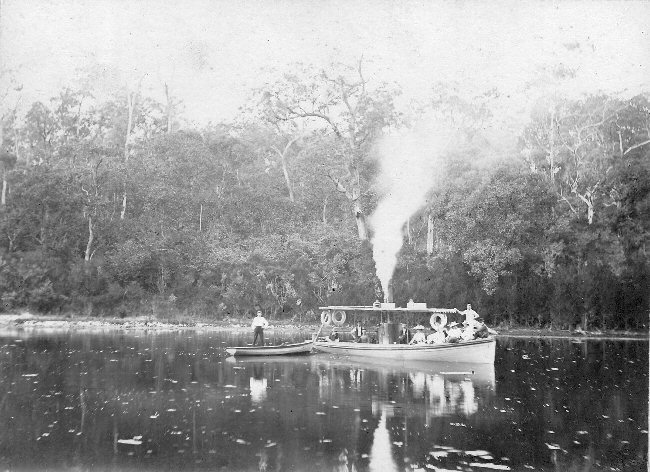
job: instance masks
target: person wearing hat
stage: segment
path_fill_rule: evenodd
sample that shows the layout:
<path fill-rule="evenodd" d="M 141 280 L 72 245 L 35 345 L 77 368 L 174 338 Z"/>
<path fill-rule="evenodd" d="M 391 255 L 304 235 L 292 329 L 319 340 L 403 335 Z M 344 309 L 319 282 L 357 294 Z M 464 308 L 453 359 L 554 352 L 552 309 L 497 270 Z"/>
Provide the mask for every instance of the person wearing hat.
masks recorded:
<path fill-rule="evenodd" d="M 421 325 L 416 325 L 413 329 L 415 332 L 409 344 L 422 344 L 426 343 L 426 336 L 424 332 L 425 328 Z"/>
<path fill-rule="evenodd" d="M 269 326 L 268 321 L 264 317 L 261 310 L 258 310 L 256 315 L 252 322 L 251 326 L 254 330 L 254 337 L 253 346 L 255 346 L 257 341 L 259 335 L 260 343 L 263 347 L 264 343 L 264 339 L 263 330 Z"/>

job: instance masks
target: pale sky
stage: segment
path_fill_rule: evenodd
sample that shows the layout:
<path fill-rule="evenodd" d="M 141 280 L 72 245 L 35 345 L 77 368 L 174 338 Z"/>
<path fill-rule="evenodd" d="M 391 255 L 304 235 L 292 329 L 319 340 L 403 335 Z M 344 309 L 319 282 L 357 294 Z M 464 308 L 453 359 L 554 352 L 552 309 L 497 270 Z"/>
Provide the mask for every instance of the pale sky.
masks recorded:
<path fill-rule="evenodd" d="M 19 82 L 23 84 L 23 102 L 50 98 L 64 85 L 74 85 L 82 70 L 106 70 L 105 86 L 118 87 L 141 80 L 144 92 L 161 99 L 163 82 L 170 83 L 171 93 L 183 99 L 186 118 L 202 123 L 231 119 L 252 90 L 268 77 L 261 69 L 272 67 L 285 71 L 295 61 L 324 66 L 334 59 L 354 63 L 363 53 L 368 79 L 398 81 L 408 98 L 424 99 L 434 82 L 455 80 L 468 95 L 497 87 L 502 111 L 514 115 L 528 109 L 540 96 L 555 94 L 574 96 L 602 91 L 630 96 L 650 89 L 648 26 L 650 22 L 650 2 L 513 1 L 501 2 L 377 0 L 371 1 L 345 1 L 121 0 L 2 0 L 0 53 L 4 67 L 14 69 Z M 576 69 L 577 78 L 557 83 L 543 72 L 561 66 Z"/>

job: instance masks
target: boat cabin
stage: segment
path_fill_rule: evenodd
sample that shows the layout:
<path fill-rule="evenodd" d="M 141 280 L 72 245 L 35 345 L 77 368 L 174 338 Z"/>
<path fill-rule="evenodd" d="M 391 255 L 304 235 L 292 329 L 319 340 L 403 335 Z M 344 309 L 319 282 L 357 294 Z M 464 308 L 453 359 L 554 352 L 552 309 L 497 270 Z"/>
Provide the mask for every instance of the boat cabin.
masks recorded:
<path fill-rule="evenodd" d="M 434 308 L 427 308 L 425 303 L 409 302 L 406 307 L 396 307 L 394 303 L 384 303 L 376 302 L 371 306 L 327 306 L 321 307 L 321 321 L 324 326 L 333 326 L 334 331 L 338 327 L 342 327 L 346 321 L 351 321 L 351 325 L 355 325 L 356 318 L 360 315 L 364 318 L 375 316 L 377 320 L 376 331 L 366 328 L 367 336 L 365 341 L 369 343 L 373 340 L 379 344 L 397 344 L 401 333 L 404 328 L 414 327 L 414 325 L 428 323 L 433 329 L 437 326 L 444 326 L 450 322 L 462 323 L 464 316 L 458 309 Z"/>

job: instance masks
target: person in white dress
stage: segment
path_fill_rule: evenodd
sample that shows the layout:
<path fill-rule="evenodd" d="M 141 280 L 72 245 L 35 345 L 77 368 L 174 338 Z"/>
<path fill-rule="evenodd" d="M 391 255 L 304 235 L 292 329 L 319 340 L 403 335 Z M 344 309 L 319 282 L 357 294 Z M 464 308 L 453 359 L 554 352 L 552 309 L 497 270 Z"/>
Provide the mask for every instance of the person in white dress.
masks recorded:
<path fill-rule="evenodd" d="M 442 344 L 446 342 L 446 338 L 445 331 L 442 329 L 436 331 L 428 336 L 427 337 L 427 343 L 430 344 Z"/>
<path fill-rule="evenodd" d="M 413 329 L 415 332 L 409 344 L 423 344 L 427 342 L 425 333 L 424 332 L 424 326 L 420 325 L 416 325 Z"/>

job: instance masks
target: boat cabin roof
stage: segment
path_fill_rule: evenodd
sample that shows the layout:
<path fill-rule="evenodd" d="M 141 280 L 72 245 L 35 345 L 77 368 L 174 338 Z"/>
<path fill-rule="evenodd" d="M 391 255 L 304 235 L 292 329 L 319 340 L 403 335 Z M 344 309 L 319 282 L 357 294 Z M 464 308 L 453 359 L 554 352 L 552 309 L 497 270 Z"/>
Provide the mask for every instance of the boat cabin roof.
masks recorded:
<path fill-rule="evenodd" d="M 446 314 L 459 313 L 456 308 L 451 309 L 445 308 L 418 308 L 400 307 L 388 308 L 384 306 L 375 307 L 373 306 L 326 306 L 318 308 L 322 310 L 330 310 L 334 311 L 338 310 L 347 311 L 354 311 L 384 313 L 388 312 L 395 313 L 439 313 Z"/>

